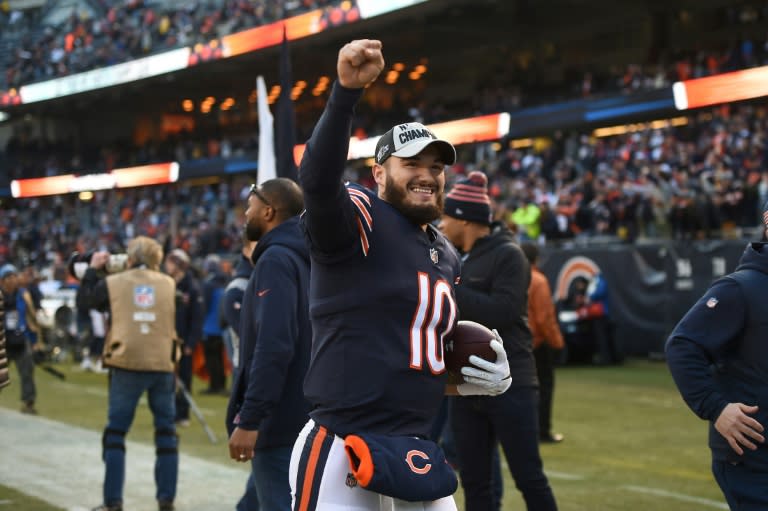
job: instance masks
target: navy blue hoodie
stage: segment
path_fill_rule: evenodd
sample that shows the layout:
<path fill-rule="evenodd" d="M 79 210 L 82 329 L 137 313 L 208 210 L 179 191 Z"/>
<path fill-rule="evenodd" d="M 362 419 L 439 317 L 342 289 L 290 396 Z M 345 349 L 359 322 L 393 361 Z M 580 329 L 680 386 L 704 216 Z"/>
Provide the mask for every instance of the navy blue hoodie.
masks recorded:
<path fill-rule="evenodd" d="M 709 440 L 713 458 L 719 461 L 740 462 L 763 469 L 768 468 L 768 446 L 759 443 L 756 452 L 744 448 L 744 455 L 739 456 L 712 426 L 727 404 L 736 402 L 759 406 L 755 419 L 768 428 L 768 344 L 764 341 L 768 333 L 768 324 L 763 319 L 768 316 L 768 303 L 763 296 L 768 286 L 768 249 L 764 243 L 751 243 L 747 247 L 735 272 L 716 281 L 687 313 L 672 332 L 666 344 L 667 363 L 683 398 L 696 415 L 711 422 Z"/>
<path fill-rule="evenodd" d="M 242 429 L 259 431 L 256 448 L 291 446 L 307 420 L 310 405 L 304 398 L 302 387 L 310 357 L 312 337 L 309 315 L 308 297 L 310 267 L 309 254 L 297 217 L 293 217 L 274 228 L 261 238 L 252 256 L 254 267 L 243 299 L 240 330 L 241 367 L 234 383 L 227 414 L 227 426 L 230 434 L 236 425 Z"/>

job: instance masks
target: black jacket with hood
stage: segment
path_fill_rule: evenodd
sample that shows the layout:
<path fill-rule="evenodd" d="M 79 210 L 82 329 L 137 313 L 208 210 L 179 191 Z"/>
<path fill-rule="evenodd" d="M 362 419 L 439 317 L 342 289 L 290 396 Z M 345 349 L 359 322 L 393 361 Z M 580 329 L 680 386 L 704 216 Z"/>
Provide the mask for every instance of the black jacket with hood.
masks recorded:
<path fill-rule="evenodd" d="M 460 284 L 455 288 L 460 320 L 474 321 L 498 331 L 503 340 L 509 363 L 513 385 L 538 385 L 532 349 L 532 338 L 527 321 L 527 299 L 530 280 L 530 266 L 523 252 L 514 240 L 513 233 L 500 223 L 494 223 L 488 236 L 478 239 L 468 253 L 464 254 Z"/>

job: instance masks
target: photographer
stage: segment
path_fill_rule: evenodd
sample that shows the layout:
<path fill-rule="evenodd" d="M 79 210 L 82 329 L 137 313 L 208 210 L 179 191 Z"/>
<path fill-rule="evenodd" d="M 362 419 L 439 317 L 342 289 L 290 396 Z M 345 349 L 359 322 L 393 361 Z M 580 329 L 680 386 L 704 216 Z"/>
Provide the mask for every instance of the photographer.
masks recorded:
<path fill-rule="evenodd" d="M 3 326 L 5 331 L 6 351 L 8 360 L 15 363 L 21 384 L 21 397 L 22 403 L 21 412 L 29 414 L 38 414 L 35 407 L 36 389 L 34 378 L 34 351 L 40 351 L 41 345 L 37 340 L 39 329 L 36 318 L 36 312 L 29 292 L 19 284 L 19 272 L 16 267 L 10 264 L 5 264 L 0 269 L 0 288 L 4 296 L 4 311 Z"/>
<path fill-rule="evenodd" d="M 106 468 L 103 490 L 103 505 L 95 509 L 102 511 L 122 511 L 123 484 L 125 477 L 125 440 L 141 395 L 147 390 L 149 405 L 154 417 L 156 453 L 155 475 L 156 495 L 160 510 L 172 510 L 176 492 L 178 469 L 177 439 L 174 422 L 175 414 L 175 383 L 174 372 L 176 359 L 175 300 L 176 285 L 172 278 L 159 271 L 164 252 L 158 242 L 140 235 L 130 241 L 127 248 L 127 269 L 119 273 L 104 276 L 104 270 L 112 256 L 106 252 L 95 252 L 81 281 L 83 302 L 90 308 L 110 312 L 111 325 L 106 340 L 103 365 L 111 369 L 110 374 L 108 421 L 103 437 L 103 458 Z"/>

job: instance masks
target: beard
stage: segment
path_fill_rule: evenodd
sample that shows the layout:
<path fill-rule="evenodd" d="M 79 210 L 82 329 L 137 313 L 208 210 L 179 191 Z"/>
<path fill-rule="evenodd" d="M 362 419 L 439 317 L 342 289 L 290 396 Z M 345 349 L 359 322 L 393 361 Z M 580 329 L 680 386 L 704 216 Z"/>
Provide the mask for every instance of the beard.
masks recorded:
<path fill-rule="evenodd" d="M 263 235 L 264 235 L 263 228 L 254 221 L 250 221 L 245 224 L 244 228 L 245 236 L 249 241 L 258 242 Z"/>
<path fill-rule="evenodd" d="M 444 205 L 444 192 L 440 188 L 437 182 L 433 183 L 436 200 L 435 204 L 414 205 L 407 202 L 407 187 L 410 183 L 405 187 L 397 186 L 387 171 L 386 180 L 386 190 L 382 198 L 386 201 L 391 204 L 399 211 L 410 221 L 418 225 L 424 225 L 440 218 L 442 214 Z"/>

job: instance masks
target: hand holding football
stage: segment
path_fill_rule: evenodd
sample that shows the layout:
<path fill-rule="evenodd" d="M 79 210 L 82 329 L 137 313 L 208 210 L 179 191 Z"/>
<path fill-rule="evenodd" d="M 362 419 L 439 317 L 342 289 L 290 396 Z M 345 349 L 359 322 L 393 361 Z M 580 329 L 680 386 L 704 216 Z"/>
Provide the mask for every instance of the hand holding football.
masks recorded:
<path fill-rule="evenodd" d="M 496 360 L 496 354 L 489 344 L 495 337 L 492 331 L 479 323 L 464 320 L 457 323 L 450 337 L 445 341 L 444 354 L 446 368 L 449 374 L 449 383 L 462 383 L 461 371 L 461 367 L 470 366 L 469 357 L 475 355 L 492 362 Z"/>

